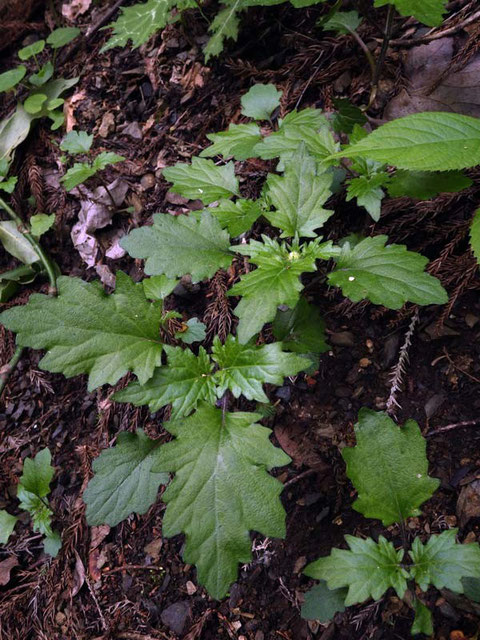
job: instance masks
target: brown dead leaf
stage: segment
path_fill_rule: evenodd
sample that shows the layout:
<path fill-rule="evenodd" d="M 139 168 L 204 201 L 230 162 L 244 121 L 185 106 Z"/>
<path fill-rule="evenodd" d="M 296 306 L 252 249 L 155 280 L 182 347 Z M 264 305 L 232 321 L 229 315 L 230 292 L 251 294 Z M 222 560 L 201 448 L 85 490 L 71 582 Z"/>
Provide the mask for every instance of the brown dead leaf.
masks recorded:
<path fill-rule="evenodd" d="M 85 568 L 83 563 L 77 551 L 74 548 L 74 552 L 76 557 L 75 568 L 73 576 L 73 584 L 71 594 L 72 598 L 76 596 L 82 587 L 85 581 Z"/>
<path fill-rule="evenodd" d="M 19 564 L 18 561 L 17 556 L 13 555 L 0 562 L 0 585 L 3 586 L 8 584 L 10 577 L 11 570 Z"/>
<path fill-rule="evenodd" d="M 86 93 L 84 89 L 77 91 L 70 97 L 65 99 L 64 103 L 63 108 L 65 119 L 65 128 L 67 133 L 74 129 L 77 123 L 76 119 L 74 115 L 75 110 L 76 106 L 81 102 L 86 99 Z"/>
<path fill-rule="evenodd" d="M 162 548 L 163 544 L 163 538 L 156 538 L 147 544 L 144 548 L 145 553 L 151 556 L 153 560 L 158 560 L 160 556 L 160 552 Z"/>
<path fill-rule="evenodd" d="M 471 518 L 475 518 L 480 517 L 480 480 L 477 479 L 465 486 L 463 486 L 458 499 L 456 508 L 456 512 L 461 527 L 465 526 Z"/>
<path fill-rule="evenodd" d="M 284 451 L 292 458 L 294 464 L 297 468 L 304 465 L 321 473 L 329 470 L 329 467 L 315 451 L 312 447 L 305 430 L 300 426 L 290 425 L 286 426 L 279 426 L 275 427 L 275 435 Z"/>
<path fill-rule="evenodd" d="M 91 4 L 91 0 L 71 0 L 68 2 L 64 2 L 62 6 L 62 15 L 68 20 L 73 21 L 80 15 L 84 14 L 89 8 Z"/>

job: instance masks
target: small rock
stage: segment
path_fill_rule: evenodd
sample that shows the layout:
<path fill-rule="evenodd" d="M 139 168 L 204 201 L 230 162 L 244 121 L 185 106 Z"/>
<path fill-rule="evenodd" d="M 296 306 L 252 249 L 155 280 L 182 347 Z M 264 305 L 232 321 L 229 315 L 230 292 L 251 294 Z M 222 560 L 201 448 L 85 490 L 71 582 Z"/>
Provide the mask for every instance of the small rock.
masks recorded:
<path fill-rule="evenodd" d="M 178 635 L 182 634 L 184 628 L 188 617 L 190 613 L 190 606 L 188 602 L 180 601 L 171 605 L 162 611 L 161 616 L 161 621 L 172 631 Z"/>
<path fill-rule="evenodd" d="M 141 181 L 141 185 L 142 189 L 146 190 L 150 189 L 154 187 L 156 183 L 156 179 L 154 174 L 152 173 L 147 173 L 142 176 Z"/>
<path fill-rule="evenodd" d="M 291 394 L 291 387 L 286 385 L 287 386 L 283 386 L 278 389 L 277 390 L 275 395 L 279 398 L 283 400 L 288 402 L 290 400 Z"/>
<path fill-rule="evenodd" d="M 307 562 L 307 560 L 305 556 L 300 556 L 296 561 L 294 566 L 293 573 L 295 574 L 299 574 L 305 566 Z"/>
<path fill-rule="evenodd" d="M 196 593 L 197 589 L 196 585 L 192 582 L 191 581 L 187 581 L 186 586 L 186 588 L 188 595 L 192 595 Z"/>
<path fill-rule="evenodd" d="M 444 403 L 446 398 L 440 394 L 435 394 L 427 401 L 424 407 L 425 413 L 428 419 L 429 418 L 433 417 L 439 410 Z"/>
<path fill-rule="evenodd" d="M 331 333 L 329 336 L 329 341 L 333 344 L 337 346 L 341 346 L 350 347 L 354 346 L 354 336 L 351 332 L 343 331 L 344 332 Z"/>
<path fill-rule="evenodd" d="M 107 138 L 115 129 L 115 121 L 114 116 L 112 112 L 106 112 L 103 116 L 101 123 L 98 130 L 99 135 L 103 138 Z"/>
<path fill-rule="evenodd" d="M 476 518 L 480 517 L 480 480 L 475 480 L 462 488 L 457 502 L 456 511 L 461 527 L 465 526 L 471 518 Z"/>
<path fill-rule="evenodd" d="M 63 612 L 59 611 L 58 611 L 55 616 L 55 620 L 58 625 L 59 625 L 63 624 L 66 619 L 66 615 Z"/>
<path fill-rule="evenodd" d="M 479 321 L 480 318 L 470 313 L 467 313 L 465 317 L 465 322 L 469 328 L 473 328 Z"/>
<path fill-rule="evenodd" d="M 140 127 L 138 122 L 135 121 L 130 123 L 123 129 L 122 133 L 134 139 L 139 140 L 143 139 L 143 133 Z"/>
<path fill-rule="evenodd" d="M 161 537 L 153 540 L 147 544 L 144 548 L 145 553 L 149 555 L 154 560 L 158 560 L 160 556 L 160 552 L 162 548 L 163 544 L 163 540 Z"/>

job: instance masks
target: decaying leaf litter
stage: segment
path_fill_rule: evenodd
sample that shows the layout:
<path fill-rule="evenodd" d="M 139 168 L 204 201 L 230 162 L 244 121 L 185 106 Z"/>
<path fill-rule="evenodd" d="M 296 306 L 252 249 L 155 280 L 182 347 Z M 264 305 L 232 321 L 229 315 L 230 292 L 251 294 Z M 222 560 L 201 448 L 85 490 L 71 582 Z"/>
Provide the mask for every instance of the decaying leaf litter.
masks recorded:
<path fill-rule="evenodd" d="M 285 384 L 272 399 L 280 406 L 273 426 L 280 443 L 294 460 L 294 467 L 280 476 L 283 483 L 293 481 L 283 496 L 288 512 L 286 542 L 255 540 L 255 560 L 232 589 L 229 601 L 218 605 L 196 586 L 194 572 L 182 563 L 178 540 L 151 545 L 161 537 L 162 507 L 153 507 L 145 518 L 135 518 L 109 531 L 86 530 L 79 496 L 87 483 L 91 460 L 121 430 L 142 426 L 150 436 L 168 437 L 161 429 L 161 414 L 153 418 L 145 410 L 114 404 L 107 393 L 86 394 L 86 386 L 37 370 L 38 354 L 28 353 L 10 384 L 6 398 L 2 468 L 9 469 L 4 498 L 18 477 L 19 460 L 48 445 L 61 472 L 54 494 L 55 511 L 65 534 L 62 554 L 41 572 L 40 546 L 25 525 L 13 549 L 22 564 L 12 570 L 0 611 L 8 635 L 19 638 L 19 614 L 32 636 L 109 637 L 173 637 L 173 633 L 190 633 L 190 637 L 314 637 L 315 625 L 300 620 L 298 607 L 307 583 L 299 574 L 305 564 L 340 543 L 344 533 L 375 533 L 375 527 L 350 512 L 351 499 L 338 450 L 353 439 L 352 425 L 362 404 L 382 409 L 389 392 L 389 374 L 410 323 L 409 314 L 374 311 L 365 304 L 328 306 L 318 301 L 327 318 L 332 354 L 324 356 L 318 375 Z M 100 134 L 101 148 L 124 155 L 128 160 L 106 178 L 125 180 L 130 188 L 126 198 L 135 211 L 115 214 L 112 227 L 98 234 L 97 268 L 104 267 L 113 273 L 121 266 L 136 278 L 141 266 L 107 257 L 115 231 L 144 223 L 154 211 L 181 211 L 192 205 L 169 193 L 159 173 L 163 167 L 191 157 L 207 145 L 205 133 L 223 130 L 239 113 L 239 95 L 255 82 L 273 82 L 284 89 L 282 109 L 287 112 L 297 104 L 331 107 L 331 96 L 341 93 L 358 102 L 368 94 L 369 79 L 355 44 L 347 37 L 328 38 L 310 30 L 318 11 L 311 9 L 313 20 L 295 23 L 296 15 L 277 7 L 246 16 L 250 39 L 229 50 L 230 56 L 207 69 L 199 52 L 203 29 L 196 23 L 172 27 L 140 51 L 90 58 L 78 51 L 61 70 L 68 77 L 87 65 L 87 70 L 71 98 L 71 116 L 80 128 Z M 404 391 L 398 395 L 398 419 L 415 418 L 427 430 L 476 418 L 475 389 L 478 370 L 475 355 L 478 329 L 477 278 L 474 260 L 464 251 L 468 229 L 462 212 L 475 201 L 475 185 L 465 194 L 444 196 L 423 204 L 404 199 L 391 202 L 374 230 L 438 258 L 435 269 L 452 293 L 452 306 L 443 318 L 423 311 L 409 351 L 411 361 L 404 379 Z M 41 128 L 18 162 L 24 176 L 19 205 L 36 183 L 43 187 L 48 211 L 57 211 L 58 227 L 47 244 L 65 273 L 89 279 L 95 275 L 71 248 L 70 232 L 77 221 L 79 198 L 59 195 L 55 183 L 57 151 Z M 442 479 L 442 491 L 424 515 L 413 523 L 415 531 L 437 532 L 465 513 L 456 513 L 456 497 L 474 484 L 478 462 L 472 452 L 476 434 L 474 425 L 467 431 L 453 431 L 431 438 L 432 475 Z M 402 611 L 393 597 L 348 614 L 333 631 L 340 637 L 403 637 Z M 183 283 L 177 305 L 201 314 L 222 288 Z M 459 628 L 467 634 L 476 625 L 476 616 L 460 615 L 446 601 L 439 609 L 440 638 Z M 327 223 L 331 238 L 342 237 L 342 226 L 368 230 L 368 224 L 353 205 L 342 205 L 342 214 Z M 395 58 L 403 49 L 393 47 L 384 71 L 386 87 L 379 97 L 378 118 L 395 91 Z M 475 56 L 475 28 L 457 42 L 457 65 Z M 266 173 L 264 163 L 251 161 L 242 169 L 249 178 Z M 255 28 L 255 15 L 279 20 L 265 33 Z M 475 537 L 477 515 L 473 513 L 463 533 Z M 53 16 L 39 7 L 31 19 L 51 21 Z M 80 27 L 94 23 L 99 16 L 84 14 Z M 13 343 L 6 340 L 2 362 L 9 358 Z M 219 299 L 218 308 L 228 315 L 232 310 Z"/>

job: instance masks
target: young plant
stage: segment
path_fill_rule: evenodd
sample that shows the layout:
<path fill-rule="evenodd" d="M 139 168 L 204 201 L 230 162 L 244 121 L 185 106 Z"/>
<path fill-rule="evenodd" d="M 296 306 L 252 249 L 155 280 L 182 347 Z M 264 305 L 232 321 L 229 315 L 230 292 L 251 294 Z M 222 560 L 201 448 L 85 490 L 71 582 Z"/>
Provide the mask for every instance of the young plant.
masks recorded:
<path fill-rule="evenodd" d="M 70 191 L 110 165 L 123 161 L 126 158 L 112 152 L 102 152 L 93 159 L 81 162 L 76 162 L 67 171 L 60 181 L 64 184 L 66 190 Z M 60 145 L 61 150 L 68 153 L 72 156 L 83 155 L 89 155 L 94 136 L 82 131 L 71 130 L 63 139 Z"/>
<path fill-rule="evenodd" d="M 46 499 L 50 491 L 50 484 L 54 475 L 54 469 L 51 465 L 51 455 L 49 449 L 45 447 L 33 458 L 26 458 L 24 464 L 17 491 L 17 496 L 20 501 L 19 507 L 31 516 L 34 530 L 45 536 L 44 543 L 44 549 L 47 554 L 55 557 L 61 547 L 61 539 L 59 533 L 52 529 L 51 522 L 54 515 Z M 14 530 L 18 518 L 4 510 L 0 510 L 0 544 L 6 544 Z"/>
<path fill-rule="evenodd" d="M 480 544 L 461 544 L 456 541 L 457 530 L 453 529 L 431 536 L 424 542 L 417 536 L 410 547 L 406 542 L 404 523 L 407 519 L 421 514 L 419 507 L 430 498 L 439 485 L 439 480 L 429 477 L 425 441 L 416 422 L 410 420 L 402 427 L 398 427 L 387 414 L 363 408 L 360 412 L 355 430 L 357 446 L 343 448 L 342 455 L 347 465 L 346 472 L 359 494 L 352 507 L 366 517 L 380 519 L 385 527 L 399 522 L 404 545 L 399 549 L 382 535 L 377 539 L 344 536 L 349 549 L 334 549 L 329 556 L 323 557 L 308 565 L 304 571 L 306 575 L 322 581 L 307 594 L 302 613 L 304 617 L 325 622 L 332 619 L 335 613 L 353 605 L 379 599 L 392 588 L 400 599 L 404 599 L 414 611 L 412 634 L 424 633 L 430 636 L 433 632 L 433 623 L 426 592 L 431 585 L 439 590 L 448 589 L 462 595 L 465 591 L 465 580 L 471 578 L 480 579 Z"/>

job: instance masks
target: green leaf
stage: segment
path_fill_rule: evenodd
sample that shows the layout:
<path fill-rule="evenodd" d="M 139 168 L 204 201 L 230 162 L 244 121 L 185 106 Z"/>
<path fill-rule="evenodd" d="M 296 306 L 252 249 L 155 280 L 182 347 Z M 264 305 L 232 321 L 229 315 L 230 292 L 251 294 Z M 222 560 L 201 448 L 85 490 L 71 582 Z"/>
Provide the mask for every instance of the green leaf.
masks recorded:
<path fill-rule="evenodd" d="M 400 309 L 407 300 L 420 305 L 437 304 L 445 304 L 449 299 L 438 279 L 423 271 L 428 260 L 418 253 L 407 251 L 405 245 L 385 245 L 388 240 L 387 236 L 379 236 L 366 238 L 351 248 L 348 242 L 344 245 L 334 271 L 330 273 L 328 277 L 330 284 L 340 287 L 344 295 L 356 302 L 366 298 L 374 303 L 392 309 Z"/>
<path fill-rule="evenodd" d="M 156 500 L 159 485 L 168 483 L 169 477 L 167 473 L 152 471 L 159 449 L 159 442 L 149 439 L 141 428 L 134 433 L 123 432 L 118 435 L 116 446 L 103 451 L 93 464 L 94 475 L 83 494 L 83 498 L 87 506 L 86 513 L 87 522 L 92 526 L 103 524 L 114 526 L 128 517 L 131 513 L 144 514 Z"/>
<path fill-rule="evenodd" d="M 207 138 L 214 143 L 202 151 L 200 157 L 212 157 L 220 155 L 226 158 L 233 157 L 237 160 L 245 160 L 255 156 L 253 149 L 257 143 L 261 141 L 262 137 L 258 125 L 254 123 L 247 124 L 230 124 L 228 130 L 222 132 L 211 134 L 207 134 Z"/>
<path fill-rule="evenodd" d="M 332 123 L 333 128 L 336 133 L 344 133 L 351 134 L 355 125 L 363 126 L 368 121 L 363 111 L 359 108 L 353 105 L 348 99 L 342 98 L 334 98 L 333 103 L 336 110 Z"/>
<path fill-rule="evenodd" d="M 98 283 L 88 283 L 76 278 L 62 276 L 58 278 L 59 295 L 55 298 L 33 293 L 27 305 L 9 309 L 0 315 L 0 322 L 7 328 L 17 333 L 17 343 L 22 346 L 49 350 L 40 362 L 41 368 L 53 372 L 60 372 L 69 377 L 85 373 L 89 374 L 89 391 L 107 383 L 113 385 L 129 371 L 133 371 L 143 384 L 153 375 L 155 367 L 161 364 L 162 345 L 159 338 L 160 310 L 158 303 L 150 303 L 146 300 L 142 285 L 137 285 L 125 274 L 117 271 L 116 278 L 117 284 L 115 293 L 107 295 Z"/>
<path fill-rule="evenodd" d="M 317 620 L 322 623 L 326 623 L 332 620 L 336 613 L 345 611 L 345 600 L 347 593 L 346 588 L 331 590 L 327 587 L 326 582 L 322 580 L 305 593 L 305 600 L 301 610 L 301 615 L 303 619 L 312 620 Z"/>
<path fill-rule="evenodd" d="M 30 219 L 31 232 L 34 237 L 39 238 L 51 228 L 55 222 L 55 214 L 48 215 L 46 214 L 35 214 Z"/>
<path fill-rule="evenodd" d="M 74 40 L 81 32 L 79 28 L 73 27 L 63 27 L 55 29 L 51 32 L 46 41 L 53 49 L 57 49 L 64 46 Z"/>
<path fill-rule="evenodd" d="M 55 131 L 64 125 L 65 119 L 63 112 L 59 111 L 53 111 L 48 113 L 48 117 L 52 120 L 51 129 L 53 131 Z"/>
<path fill-rule="evenodd" d="M 238 180 L 235 175 L 233 161 L 218 167 L 213 161 L 193 156 L 191 164 L 183 163 L 177 163 L 172 167 L 164 169 L 163 174 L 164 178 L 174 184 L 170 190 L 191 199 L 199 199 L 205 204 L 209 204 L 217 200 L 235 195 L 239 196 L 239 189 Z"/>
<path fill-rule="evenodd" d="M 51 535 L 46 536 L 44 540 L 44 552 L 54 558 L 57 556 L 61 548 L 62 544 L 61 538 L 58 532 L 53 531 Z"/>
<path fill-rule="evenodd" d="M 256 84 L 250 88 L 248 92 L 241 97 L 242 114 L 257 120 L 269 120 L 272 114 L 280 105 L 280 100 L 282 96 L 282 92 L 277 90 L 274 84 Z"/>
<path fill-rule="evenodd" d="M 26 68 L 23 64 L 15 68 L 0 74 L 0 92 L 6 92 L 10 90 L 16 86 L 24 77 L 26 73 Z"/>
<path fill-rule="evenodd" d="M 317 241 L 305 243 L 300 246 L 296 243 L 292 245 L 280 244 L 266 236 L 262 236 L 263 242 L 252 241 L 247 245 L 240 245 L 233 248 L 236 252 L 250 256 L 250 262 L 257 265 L 257 269 L 243 276 L 239 282 L 233 286 L 227 295 L 236 296 L 243 296 L 235 310 L 235 315 L 240 318 L 237 333 L 240 342 L 244 343 L 261 330 L 264 324 L 274 319 L 279 305 L 295 306 L 303 286 L 299 279 L 300 275 L 305 272 L 314 272 L 316 268 L 315 259 L 330 255 L 331 242 L 321 244 Z"/>
<path fill-rule="evenodd" d="M 195 342 L 199 342 L 204 340 L 206 336 L 206 325 L 195 317 L 188 320 L 184 325 L 186 328 L 179 331 L 175 333 L 175 337 L 180 340 L 186 344 L 192 344 Z"/>
<path fill-rule="evenodd" d="M 10 514 L 5 510 L 0 510 L 0 544 L 4 545 L 7 544 L 10 537 L 15 527 L 18 518 Z"/>
<path fill-rule="evenodd" d="M 18 283 L 13 281 L 4 281 L 0 279 L 0 303 L 4 303 L 9 301 L 17 292 L 19 288 Z"/>
<path fill-rule="evenodd" d="M 244 0 L 234 0 L 218 12 L 214 19 L 209 26 L 209 33 L 212 34 L 204 49 L 205 61 L 208 62 L 210 58 L 218 56 L 223 50 L 225 40 L 230 39 L 236 41 L 238 37 L 239 27 L 239 13 L 244 7 Z"/>
<path fill-rule="evenodd" d="M 147 42 L 154 33 L 159 30 L 164 28 L 169 20 L 171 10 L 177 4 L 177 0 L 149 0 L 141 4 L 135 4 L 129 7 L 122 8 L 120 17 L 113 23 L 109 24 L 107 28 L 112 28 L 112 35 L 100 51 L 101 53 L 115 47 L 125 47 L 130 39 L 134 49 Z"/>
<path fill-rule="evenodd" d="M 378 518 L 386 526 L 421 514 L 419 507 L 430 498 L 439 485 L 440 481 L 428 476 L 428 460 L 426 454 L 426 443 L 416 422 L 412 420 L 407 421 L 404 427 L 398 427 L 387 414 L 362 408 L 359 413 L 359 422 L 355 425 L 356 447 L 345 447 L 342 451 L 342 455 L 347 465 L 347 474 L 358 492 L 358 499 L 353 503 L 353 508 L 368 518 Z"/>
<path fill-rule="evenodd" d="M 300 111 L 293 110 L 288 113 L 283 119 L 279 119 L 280 128 L 284 130 L 290 128 L 288 127 L 302 126 L 308 127 L 312 129 L 319 130 L 320 128 L 328 126 L 328 122 L 321 110 L 312 108 L 306 108 Z"/>
<path fill-rule="evenodd" d="M 28 80 L 30 84 L 36 87 L 42 87 L 46 82 L 52 78 L 54 72 L 54 68 L 52 62 L 48 61 L 40 68 L 38 72 L 29 76 Z"/>
<path fill-rule="evenodd" d="M 125 158 L 113 152 L 102 152 L 93 160 L 92 166 L 95 171 L 99 171 L 104 169 L 108 166 L 122 161 L 126 159 Z"/>
<path fill-rule="evenodd" d="M 87 163 L 75 163 L 65 174 L 61 179 L 61 181 L 67 191 L 70 191 L 77 186 L 96 174 L 97 170 Z"/>
<path fill-rule="evenodd" d="M 168 359 L 168 366 L 161 366 L 155 370 L 152 378 L 142 385 L 137 382 L 130 383 L 126 388 L 114 394 L 113 399 L 118 402 L 128 402 L 137 406 L 148 405 L 152 413 L 157 411 L 162 407 L 168 404 L 172 404 L 172 417 L 181 417 L 187 415 L 197 408 L 198 403 L 201 399 L 214 405 L 216 398 L 216 386 L 213 376 L 213 366 L 208 355 L 203 347 L 200 347 L 198 356 L 189 350 L 166 345 L 164 349 Z"/>
<path fill-rule="evenodd" d="M 40 498 L 47 496 L 50 490 L 50 483 L 54 475 L 54 469 L 51 465 L 51 454 L 48 448 L 44 448 L 33 458 L 26 458 L 24 462 L 22 475 L 19 484 L 23 489 L 35 495 Z"/>
<path fill-rule="evenodd" d="M 423 0 L 419 3 L 418 0 L 375 0 L 374 6 L 379 7 L 392 3 L 401 15 L 406 16 L 412 16 L 424 24 L 431 27 L 438 26 L 443 22 L 443 15 L 446 11 L 447 0 Z"/>
<path fill-rule="evenodd" d="M 381 202 L 384 197 L 384 192 L 380 187 L 386 183 L 389 179 L 388 175 L 382 172 L 368 176 L 362 175 L 347 181 L 347 191 L 346 202 L 356 198 L 358 206 L 363 206 L 374 220 L 379 221 L 381 212 Z"/>
<path fill-rule="evenodd" d="M 417 598 L 415 598 L 414 603 L 415 616 L 411 631 L 412 635 L 423 633 L 429 636 L 433 635 L 433 624 L 431 611 Z"/>
<path fill-rule="evenodd" d="M 234 336 L 229 335 L 223 346 L 217 336 L 213 341 L 212 358 L 218 365 L 219 369 L 214 376 L 218 386 L 217 394 L 220 398 L 228 388 L 236 398 L 243 394 L 248 400 L 256 400 L 260 402 L 268 402 L 268 398 L 263 391 L 262 384 L 267 383 L 282 385 L 285 377 L 292 376 L 309 367 L 309 363 L 306 359 L 294 354 L 282 352 L 282 343 L 273 343 L 259 347 L 252 344 L 240 344 Z"/>
<path fill-rule="evenodd" d="M 38 261 L 39 257 L 24 235 L 19 231 L 15 222 L 11 221 L 0 221 L 0 242 L 6 251 L 25 264 L 31 264 Z"/>
<path fill-rule="evenodd" d="M 43 94 L 37 93 L 29 96 L 25 101 L 23 106 L 26 112 L 30 114 L 36 114 L 41 111 L 44 104 L 47 100 L 47 96 Z"/>
<path fill-rule="evenodd" d="M 18 55 L 21 60 L 24 61 L 42 52 L 45 46 L 45 40 L 39 40 L 23 48 L 18 51 Z"/>
<path fill-rule="evenodd" d="M 357 11 L 337 11 L 327 20 L 321 24 L 322 28 L 327 31 L 335 31 L 339 34 L 348 34 L 355 30 L 360 26 L 362 19 Z"/>
<path fill-rule="evenodd" d="M 436 196 L 441 193 L 452 193 L 464 190 L 472 185 L 472 180 L 460 171 L 441 172 L 437 173 L 425 172 L 414 172 L 403 170 L 398 170 L 388 183 L 387 190 L 391 198 L 406 196 L 421 200 L 427 200 Z"/>
<path fill-rule="evenodd" d="M 434 585 L 438 590 L 446 588 L 457 593 L 464 593 L 462 578 L 470 577 L 477 578 L 480 574 L 480 547 L 478 543 L 460 544 L 456 542 L 457 529 L 452 529 L 443 532 L 439 535 L 432 535 L 424 546 L 419 538 L 415 538 L 409 553 L 413 563 L 411 570 L 412 576 L 423 591 L 426 591 L 429 585 Z"/>
<path fill-rule="evenodd" d="M 380 127 L 355 144 L 348 146 L 341 152 L 335 155 L 352 158 L 363 157 L 397 166 L 399 168 L 414 171 L 436 171 L 459 170 L 480 164 L 480 119 L 455 113 L 439 112 L 422 112 L 399 118 Z"/>
<path fill-rule="evenodd" d="M 265 160 L 280 157 L 282 162 L 279 167 L 279 170 L 283 170 L 284 164 L 291 160 L 292 156 L 297 152 L 299 146 L 304 143 L 308 152 L 318 160 L 323 161 L 330 157 L 338 147 L 328 126 L 323 126 L 317 131 L 309 126 L 305 125 L 282 124 L 279 130 L 264 138 L 261 142 L 257 144 L 254 150 L 256 155 Z"/>
<path fill-rule="evenodd" d="M 237 576 L 237 564 L 250 562 L 252 557 L 249 530 L 255 530 L 266 536 L 285 537 L 285 514 L 279 498 L 283 485 L 266 472 L 272 468 L 289 464 L 290 458 L 269 441 L 270 430 L 254 423 L 261 416 L 253 413 L 224 413 L 219 409 L 202 405 L 195 414 L 186 419 L 165 423 L 168 430 L 177 439 L 160 447 L 154 470 L 175 472 L 176 476 L 162 497 L 168 506 L 163 518 L 163 532 L 168 538 L 184 532 L 186 538 L 184 558 L 187 563 L 196 564 L 199 582 L 205 586 L 212 597 L 222 599 Z"/>
<path fill-rule="evenodd" d="M 278 310 L 273 325 L 273 334 L 277 340 L 282 341 L 284 349 L 308 356 L 316 357 L 330 348 L 325 339 L 325 323 L 317 308 L 309 304 L 305 298 L 301 297 L 299 301 L 294 308 L 283 311 Z"/>
<path fill-rule="evenodd" d="M 330 590 L 348 587 L 348 593 L 345 599 L 345 606 L 362 603 L 369 599 L 378 600 L 390 587 L 394 588 L 399 598 L 403 598 L 407 585 L 408 573 L 402 567 L 403 550 L 396 551 L 392 543 L 380 536 L 377 544 L 372 538 L 360 539 L 346 534 L 345 539 L 351 550 L 333 549 L 330 555 L 320 558 L 307 566 L 304 572 L 307 576 L 325 581 Z"/>
<path fill-rule="evenodd" d="M 18 484 L 17 496 L 20 501 L 20 507 L 31 515 L 34 530 L 46 536 L 51 536 L 53 533 L 51 526 L 51 522 L 53 515 L 52 511 L 39 496 L 25 489 L 22 484 Z"/>
<path fill-rule="evenodd" d="M 60 149 L 73 155 L 76 154 L 86 154 L 90 149 L 93 142 L 93 133 L 91 136 L 84 131 L 78 131 L 72 130 L 64 137 L 60 145 Z"/>
<path fill-rule="evenodd" d="M 142 282 L 146 298 L 152 300 L 162 300 L 172 293 L 179 281 L 176 279 L 169 279 L 164 275 L 160 275 L 145 279 Z"/>
<path fill-rule="evenodd" d="M 267 180 L 267 197 L 276 210 L 264 212 L 265 217 L 275 226 L 282 229 L 281 237 L 317 237 L 315 230 L 321 228 L 333 212 L 322 207 L 331 195 L 330 187 L 332 182 L 332 176 L 323 172 L 317 173 L 315 159 L 308 154 L 303 143 L 287 164 L 284 176 L 269 174 Z"/>
<path fill-rule="evenodd" d="M 212 207 L 207 210 L 210 214 L 216 217 L 222 228 L 227 229 L 231 237 L 236 237 L 251 229 L 254 223 L 263 214 L 262 203 L 260 200 L 238 199 L 234 202 L 227 200 L 221 200 L 217 207 Z"/>
<path fill-rule="evenodd" d="M 229 237 L 227 232 L 222 230 L 217 220 L 207 213 L 203 213 L 199 219 L 182 215 L 157 214 L 153 216 L 153 226 L 135 229 L 121 240 L 120 244 L 132 257 L 146 259 L 145 273 L 149 275 L 159 275 L 164 274 L 170 278 L 179 277 L 189 273 L 195 282 L 212 277 L 218 269 L 230 267 L 233 257 L 229 250 Z"/>
<path fill-rule="evenodd" d="M 4 191 L 9 194 L 13 193 L 14 190 L 18 180 L 17 176 L 13 176 L 6 180 L 1 179 L 0 182 L 0 190 Z"/>
<path fill-rule="evenodd" d="M 48 101 L 47 106 L 48 111 L 52 111 L 63 105 L 65 101 L 61 98 L 59 98 Z M 55 117 L 56 119 L 56 113 L 55 115 L 54 113 Z"/>
<path fill-rule="evenodd" d="M 473 578 L 462 578 L 462 582 L 464 589 L 464 593 L 466 597 L 475 602 L 480 603 L 480 577 L 475 577 Z"/>

